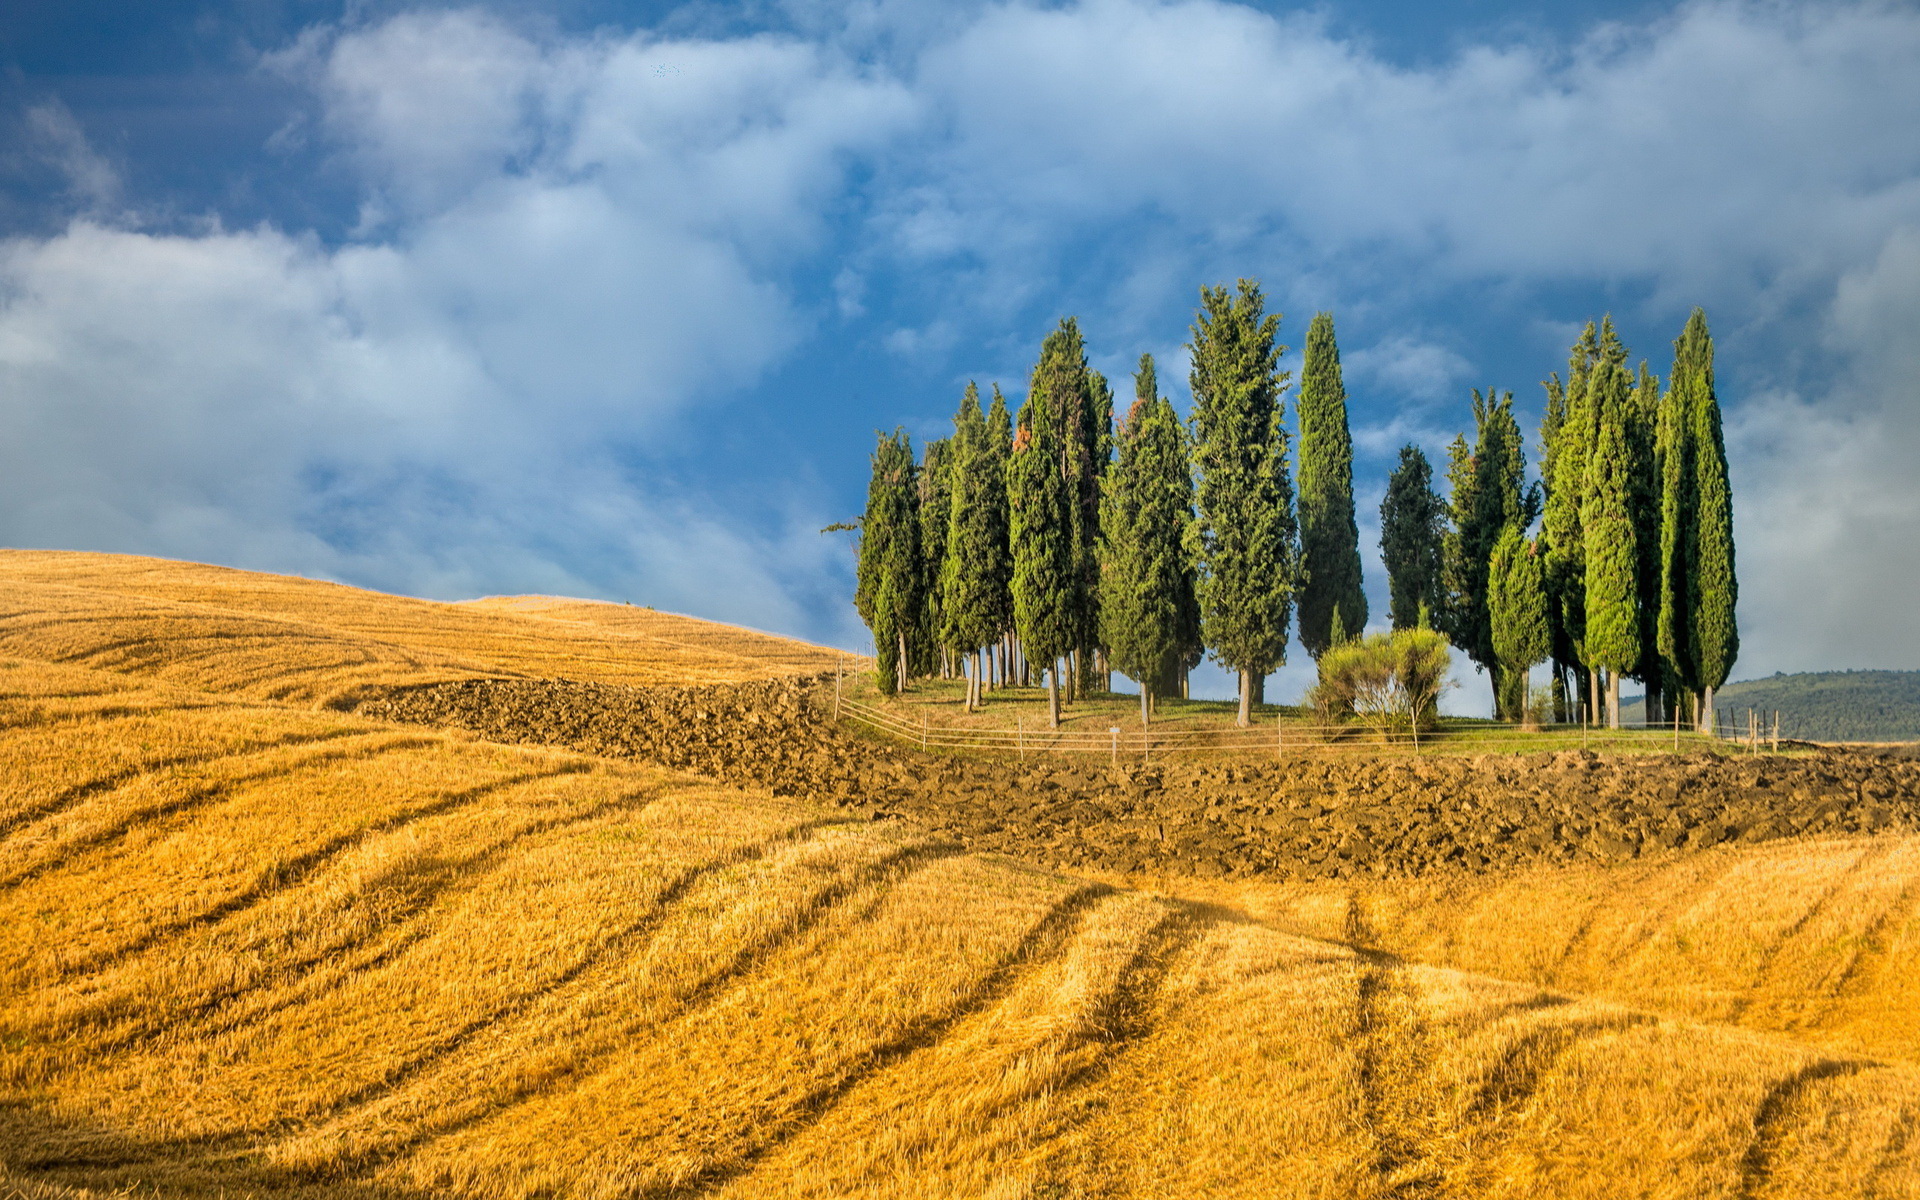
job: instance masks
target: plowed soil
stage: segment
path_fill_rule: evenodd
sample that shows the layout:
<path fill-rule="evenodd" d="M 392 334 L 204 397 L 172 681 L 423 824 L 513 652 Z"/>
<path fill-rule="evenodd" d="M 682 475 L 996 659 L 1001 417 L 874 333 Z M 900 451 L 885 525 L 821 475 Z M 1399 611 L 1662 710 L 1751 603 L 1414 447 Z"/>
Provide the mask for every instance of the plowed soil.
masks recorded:
<path fill-rule="evenodd" d="M 612 684 L 479 679 L 392 690 L 359 703 L 357 712 L 383 719 L 467 729 L 485 738 L 640 759 L 915 824 L 972 850 L 998 852 L 1051 867 L 1127 874 L 1338 879 L 1495 870 L 1541 862 L 1614 862 L 1725 843 L 1748 843 L 1804 835 L 1920 829 L 1920 762 L 1897 751 L 1826 749 L 1788 757 L 1705 754 L 1602 756 L 1584 752 L 1468 758 L 1391 756 L 1107 766 L 1062 758 L 1014 760 L 932 754 L 851 733 L 827 720 L 819 683 L 795 678 L 726 687 L 659 688 Z"/>

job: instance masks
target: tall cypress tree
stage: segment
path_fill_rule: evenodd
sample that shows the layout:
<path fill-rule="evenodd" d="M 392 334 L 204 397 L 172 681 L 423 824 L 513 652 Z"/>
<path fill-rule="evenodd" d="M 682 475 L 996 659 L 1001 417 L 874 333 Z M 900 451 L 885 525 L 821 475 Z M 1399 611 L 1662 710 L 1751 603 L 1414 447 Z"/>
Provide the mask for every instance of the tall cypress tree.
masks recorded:
<path fill-rule="evenodd" d="M 1660 597 L 1661 480 L 1658 429 L 1660 398 L 1659 380 L 1642 360 L 1628 406 L 1627 433 L 1631 464 L 1629 497 L 1636 538 L 1637 609 L 1640 619 L 1640 661 L 1628 674 L 1644 686 L 1644 717 L 1649 724 L 1663 721 L 1666 701 L 1666 673 L 1658 646 L 1658 620 Z"/>
<path fill-rule="evenodd" d="M 989 540 L 997 556 L 987 576 L 997 635 L 1005 642 L 1011 640 L 1015 627 L 1011 582 L 1013 573 L 1008 492 L 1008 475 L 1013 437 L 1012 418 L 1001 389 L 996 382 L 986 418 L 986 433 L 990 464 L 987 468 L 989 483 L 983 491 L 984 502 L 989 507 L 993 531 Z M 1013 655 L 1010 645 L 1006 649 L 1001 663 L 1003 678 L 1010 678 Z"/>
<path fill-rule="evenodd" d="M 1345 630 L 1356 635 L 1366 627 L 1367 615 L 1352 488 L 1352 446 L 1341 367 L 1331 314 L 1324 311 L 1315 315 L 1307 333 L 1298 405 L 1299 432 L 1298 513 L 1302 578 L 1298 598 L 1299 634 L 1303 645 L 1316 660 L 1328 648 L 1336 609 Z"/>
<path fill-rule="evenodd" d="M 1696 547 L 1689 593 L 1690 638 L 1696 676 L 1702 695 L 1702 723 L 1711 730 L 1714 692 L 1724 684 L 1738 655 L 1739 639 L 1736 616 L 1737 592 L 1731 492 L 1720 413 L 1714 382 L 1713 344 L 1702 309 L 1695 308 L 1681 337 L 1688 347 L 1688 375 L 1686 393 L 1693 438 L 1696 506 L 1692 523 Z"/>
<path fill-rule="evenodd" d="M 1445 502 L 1432 489 L 1432 469 L 1422 450 L 1410 443 L 1401 449 L 1399 462 L 1391 476 L 1380 508 L 1382 557 L 1388 574 L 1390 619 L 1395 630 L 1417 627 L 1423 606 L 1432 614 L 1441 608 L 1441 554 L 1446 518 Z"/>
<path fill-rule="evenodd" d="M 1192 328 L 1190 385 L 1193 392 L 1199 589 L 1205 639 L 1217 661 L 1239 675 L 1239 724 L 1248 725 L 1255 681 L 1284 663 L 1296 575 L 1295 531 L 1279 395 L 1288 376 L 1277 367 L 1285 348 L 1275 345 L 1280 316 L 1263 314 L 1264 300 L 1257 283 L 1242 278 L 1236 289 L 1202 287 L 1202 307 Z"/>
<path fill-rule="evenodd" d="M 940 576 L 945 557 L 950 508 L 951 441 L 937 438 L 924 444 L 918 482 L 922 561 L 926 572 L 922 590 L 925 598 L 922 628 L 915 639 L 915 674 L 945 676 L 947 668 L 946 646 L 941 637 L 942 626 Z"/>
<path fill-rule="evenodd" d="M 1026 404 L 1045 403 L 1055 440 L 1056 466 L 1064 491 L 1066 552 L 1069 562 L 1065 601 L 1070 626 L 1068 652 L 1074 655 L 1080 668 L 1072 681 L 1076 690 L 1092 677 L 1091 653 L 1098 640 L 1097 607 L 1099 480 L 1111 447 L 1111 395 L 1103 380 L 1087 364 L 1083 339 L 1075 319 L 1068 317 L 1044 339 Z"/>
<path fill-rule="evenodd" d="M 1487 603 L 1489 565 L 1494 545 L 1508 526 L 1528 527 L 1536 514 L 1538 495 L 1524 486 L 1525 466 L 1523 439 L 1512 411 L 1512 392 L 1499 395 L 1490 387 L 1483 396 L 1477 388 L 1472 392 L 1476 434 L 1471 450 L 1462 436 L 1450 448 L 1450 527 L 1443 541 L 1445 600 L 1438 623 L 1455 645 L 1491 677 L 1497 717 L 1509 716 L 1502 704 L 1509 693 L 1502 686 L 1502 665 L 1493 645 L 1491 619 Z"/>
<path fill-rule="evenodd" d="M 1554 658 L 1571 678 L 1574 690 L 1584 700 L 1590 693 L 1584 645 L 1585 627 L 1584 538 L 1580 523 L 1587 464 L 1594 431 L 1589 395 L 1594 363 L 1599 351 L 1598 331 L 1590 321 L 1570 351 L 1568 379 L 1562 394 L 1562 418 L 1551 430 L 1543 427 L 1543 460 L 1552 463 L 1547 473 L 1544 533 L 1547 543 L 1547 577 L 1555 640 Z M 1557 378 L 1548 384 L 1550 406 L 1558 384 Z"/>
<path fill-rule="evenodd" d="M 909 671 L 910 640 L 924 623 L 926 573 L 919 538 L 917 470 L 911 446 L 904 429 L 878 436 L 867 503 L 862 519 L 855 606 L 873 634 L 876 651 L 876 681 L 884 694 L 893 694 L 904 689 Z"/>
<path fill-rule="evenodd" d="M 1493 646 L 1502 666 L 1502 682 L 1506 692 L 1501 706 L 1511 719 L 1528 720 L 1526 699 L 1529 669 L 1550 657 L 1551 645 L 1544 567 L 1537 545 L 1528 541 L 1519 527 L 1509 525 L 1494 546 L 1489 566 L 1489 610 Z"/>
<path fill-rule="evenodd" d="M 1003 626 L 997 594 L 1008 566 L 1004 533 L 1005 475 L 994 453 L 987 422 L 981 411 L 977 387 L 970 382 L 954 419 L 955 431 L 951 444 L 949 521 L 940 581 L 942 641 L 954 654 L 970 657 L 968 708 L 979 705 L 985 668 L 981 650 L 999 638 Z"/>
<path fill-rule="evenodd" d="M 1056 423 L 1056 408 L 1047 388 L 1056 380 L 1044 369 L 1047 360 L 1043 352 L 1042 366 L 1035 369 L 1027 399 L 1021 406 L 1008 469 L 1010 536 L 1013 561 L 1012 590 L 1016 628 L 1030 662 L 1048 671 L 1050 725 L 1057 728 L 1059 719 L 1059 661 L 1075 648 L 1084 602 L 1077 592 L 1085 577 L 1074 557 L 1074 495 L 1065 471 L 1063 441 Z"/>
<path fill-rule="evenodd" d="M 1103 639 L 1114 667 L 1140 682 L 1142 726 L 1149 723 L 1153 696 L 1178 669 L 1189 634 L 1185 627 L 1194 608 L 1194 570 L 1187 558 L 1184 535 L 1192 510 L 1192 486 L 1181 425 L 1169 401 L 1158 395 L 1152 356 L 1143 354 L 1136 378 L 1136 400 L 1116 436 L 1118 457 L 1104 480 L 1101 520 L 1101 613 Z"/>
<path fill-rule="evenodd" d="M 1619 729 L 1619 675 L 1634 670 L 1641 660 L 1639 597 L 1639 555 L 1632 500 L 1633 461 L 1627 428 L 1632 400 L 1630 378 L 1609 321 L 1602 328 L 1601 351 L 1592 383 L 1591 409 L 1596 432 L 1587 467 L 1580 518 L 1585 562 L 1585 660 L 1589 668 L 1607 671 L 1607 725 Z"/>

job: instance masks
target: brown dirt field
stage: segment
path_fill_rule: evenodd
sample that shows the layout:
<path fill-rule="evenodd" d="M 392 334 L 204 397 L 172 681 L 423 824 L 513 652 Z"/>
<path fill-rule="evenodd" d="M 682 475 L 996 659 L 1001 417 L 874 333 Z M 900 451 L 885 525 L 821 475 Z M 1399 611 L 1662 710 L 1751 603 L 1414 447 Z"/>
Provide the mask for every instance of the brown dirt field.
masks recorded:
<path fill-rule="evenodd" d="M 797 679 L 732 688 L 668 689 L 545 681 L 472 680 L 398 690 L 368 699 L 357 711 L 386 720 L 459 727 L 496 740 L 565 747 L 599 756 L 636 757 L 883 818 L 896 816 L 972 849 L 1007 854 L 1055 868 L 1125 875 L 1347 879 L 1499 871 L 1537 863 L 1611 863 L 1791 837 L 1920 830 L 1920 762 L 1891 751 L 1836 750 L 1790 756 L 1733 757 L 1710 754 L 1607 756 L 1575 751 L 1551 755 L 1320 757 L 1109 766 L 1061 757 L 1018 763 L 999 757 L 930 753 L 835 728 L 824 718 L 831 686 Z"/>

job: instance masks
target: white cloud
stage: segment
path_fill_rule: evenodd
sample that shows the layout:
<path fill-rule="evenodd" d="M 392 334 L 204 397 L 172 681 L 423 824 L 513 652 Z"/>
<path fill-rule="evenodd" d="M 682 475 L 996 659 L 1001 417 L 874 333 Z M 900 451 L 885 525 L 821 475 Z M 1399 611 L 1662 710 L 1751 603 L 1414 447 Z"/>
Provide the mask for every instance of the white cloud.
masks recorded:
<path fill-rule="evenodd" d="M 1366 330 L 1406 329 L 1348 353 L 1353 387 L 1414 402 L 1356 430 L 1363 451 L 1445 441 L 1422 407 L 1458 390 L 1480 350 L 1435 300 L 1600 285 L 1632 298 L 1641 318 L 1675 327 L 1694 301 L 1714 314 L 1737 474 L 1748 667 L 1920 661 L 1920 637 L 1886 614 L 1920 582 L 1916 561 L 1920 275 L 1920 14 L 1892 5 L 1694 2 L 1645 27 L 1606 26 L 1578 44 L 1471 47 L 1434 66 L 1398 67 L 1303 16 L 1278 18 L 1217 0 L 966 5 L 934 15 L 887 1 L 841 9 L 795 0 L 802 37 L 533 36 L 475 12 L 422 12 L 309 34 L 272 63 L 313 90 L 317 114 L 280 140 L 323 142 L 357 183 L 365 219 L 346 246 L 270 228 L 163 235 L 113 223 L 119 178 L 57 110 L 35 119 L 90 220 L 0 247 L 0 535 L 18 543 L 109 546 L 330 573 L 440 594 L 530 586 L 616 595 L 631 587 L 764 624 L 822 629 L 811 597 L 834 573 L 803 511 L 754 532 L 693 491 L 630 466 L 681 417 L 743 394 L 835 313 L 898 363 L 959 356 L 1002 363 L 1013 395 L 1039 336 L 1032 309 L 1075 310 L 1117 344 L 1160 348 L 1163 391 L 1180 394 L 1177 310 L 1196 283 L 1259 274 L 1290 310 L 1363 302 Z M 1133 352 L 1103 357 L 1123 395 Z M 1809 349 L 1837 363 L 1827 383 L 1808 373 Z"/>
<path fill-rule="evenodd" d="M 763 39 L 716 45 L 590 40 L 543 46 L 473 14 L 430 14 L 306 41 L 279 64 L 313 79 L 342 159 L 364 173 L 371 205 L 389 214 L 377 237 L 336 247 L 270 228 L 173 236 L 79 220 L 58 236 L 0 244 L 0 480 L 9 542 L 126 549 L 328 574 L 443 595 L 528 587 L 634 597 L 788 629 L 843 633 L 841 623 L 807 610 L 809 588 L 835 573 L 803 513 L 774 529 L 748 530 L 669 481 L 636 479 L 625 465 L 671 415 L 736 394 L 796 343 L 806 326 L 778 264 L 808 251 L 848 152 L 887 137 L 901 110 L 898 89 L 868 81 L 818 48 Z"/>

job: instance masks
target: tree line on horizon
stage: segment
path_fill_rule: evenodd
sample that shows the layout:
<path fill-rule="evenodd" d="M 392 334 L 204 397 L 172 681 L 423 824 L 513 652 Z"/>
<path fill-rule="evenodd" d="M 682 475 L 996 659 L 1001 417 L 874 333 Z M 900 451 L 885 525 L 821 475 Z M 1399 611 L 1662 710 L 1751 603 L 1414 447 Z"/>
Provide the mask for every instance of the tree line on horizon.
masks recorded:
<path fill-rule="evenodd" d="M 1358 640 L 1368 621 L 1353 497 L 1351 433 L 1332 315 L 1322 311 L 1309 324 L 1296 409 L 1297 449 L 1286 427 L 1279 314 L 1266 314 L 1259 284 L 1243 278 L 1236 287 L 1204 287 L 1188 345 L 1193 409 L 1184 423 L 1159 388 L 1153 356 L 1141 355 L 1131 404 L 1117 420 L 1110 382 L 1090 366 L 1077 320 L 1066 317 L 1045 339 L 1017 414 L 996 384 L 984 410 L 977 385 L 967 384 L 950 437 L 928 442 L 918 460 L 903 429 L 879 436 L 860 533 L 856 608 L 874 634 L 878 686 L 895 693 L 919 676 L 964 674 L 970 710 L 993 688 L 1046 676 L 1050 718 L 1117 670 L 1140 683 L 1143 723 L 1159 698 L 1185 694 L 1187 673 L 1207 655 L 1237 676 L 1240 724 L 1261 700 L 1264 677 L 1285 663 L 1291 625 L 1326 675 L 1326 650 Z M 1531 483 L 1511 393 L 1473 392 L 1474 441 L 1460 435 L 1449 449 L 1446 497 L 1434 490 L 1432 466 L 1417 445 L 1403 447 L 1379 512 L 1393 630 L 1435 629 L 1493 678 L 1496 717 L 1519 720 L 1529 709 L 1528 671 L 1551 661 L 1553 719 L 1619 722 L 1619 679 L 1643 683 L 1652 720 L 1690 716 L 1704 727 L 1737 651 L 1730 495 L 1705 315 L 1696 308 L 1680 337 L 1666 390 L 1642 362 L 1636 378 L 1609 319 L 1587 328 L 1573 348 L 1566 380 L 1548 379 L 1539 482 Z"/>

